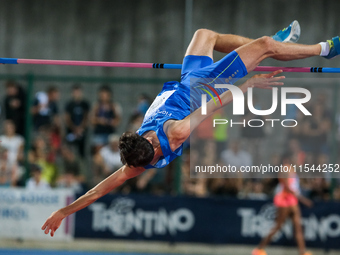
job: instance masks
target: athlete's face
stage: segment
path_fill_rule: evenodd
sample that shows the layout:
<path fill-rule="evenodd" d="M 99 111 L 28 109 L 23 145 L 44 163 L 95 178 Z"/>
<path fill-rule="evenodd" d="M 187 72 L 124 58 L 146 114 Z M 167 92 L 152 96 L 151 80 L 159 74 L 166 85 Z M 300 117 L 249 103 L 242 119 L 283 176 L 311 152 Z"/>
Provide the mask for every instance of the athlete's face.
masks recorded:
<path fill-rule="evenodd" d="M 153 165 L 154 164 L 158 161 L 161 155 L 163 155 L 158 138 L 156 135 L 157 134 L 152 134 L 149 136 L 145 137 L 152 145 L 154 149 L 154 156 L 151 162 L 149 163 Z M 155 132 L 153 131 L 152 131 L 153 133 Z"/>

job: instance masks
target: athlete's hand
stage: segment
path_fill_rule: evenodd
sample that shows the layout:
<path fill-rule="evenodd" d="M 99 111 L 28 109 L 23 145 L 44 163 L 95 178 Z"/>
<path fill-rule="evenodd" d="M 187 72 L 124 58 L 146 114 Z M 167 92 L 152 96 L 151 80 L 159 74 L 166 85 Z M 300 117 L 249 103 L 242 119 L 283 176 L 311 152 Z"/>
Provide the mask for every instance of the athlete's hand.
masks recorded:
<path fill-rule="evenodd" d="M 310 208 L 313 207 L 314 204 L 313 204 L 312 200 L 308 199 L 305 201 L 304 200 L 304 204 L 308 207 Z"/>
<path fill-rule="evenodd" d="M 53 237 L 55 232 L 60 226 L 62 221 L 65 217 L 60 211 L 55 211 L 57 212 L 53 212 L 49 218 L 48 218 L 44 224 L 41 229 L 45 231 L 44 232 L 45 234 L 49 234 L 49 231 L 52 238 Z"/>
<path fill-rule="evenodd" d="M 278 70 L 271 73 L 265 74 L 261 74 L 253 76 L 252 78 L 248 80 L 250 82 L 250 86 L 253 87 L 255 87 L 263 89 L 272 89 L 272 86 L 280 86 L 284 85 L 284 82 L 278 82 L 286 77 L 284 76 L 275 76 L 283 72 L 283 70 Z"/>
<path fill-rule="evenodd" d="M 136 185 L 139 190 L 143 190 L 147 185 L 148 184 L 148 180 L 145 178 L 139 178 L 136 184 Z"/>
<path fill-rule="evenodd" d="M 301 203 L 307 207 L 311 208 L 312 206 L 313 208 L 313 201 L 303 196 L 299 196 L 299 199 Z"/>

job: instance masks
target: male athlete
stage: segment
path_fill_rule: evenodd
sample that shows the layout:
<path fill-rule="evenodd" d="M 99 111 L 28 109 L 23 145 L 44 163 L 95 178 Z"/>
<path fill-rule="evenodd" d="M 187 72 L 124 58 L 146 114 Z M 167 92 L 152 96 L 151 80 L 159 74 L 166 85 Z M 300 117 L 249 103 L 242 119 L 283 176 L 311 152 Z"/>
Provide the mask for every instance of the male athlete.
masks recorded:
<path fill-rule="evenodd" d="M 328 58 L 334 57 L 340 53 L 340 47 L 339 36 L 331 40 L 312 45 L 304 45 L 284 42 L 296 42 L 300 35 L 300 28 L 298 22 L 294 21 L 290 26 L 280 31 L 272 37 L 265 36 L 255 40 L 231 34 L 221 34 L 205 29 L 200 29 L 196 31 L 186 52 L 182 67 L 181 82 L 169 82 L 165 83 L 161 92 L 156 98 L 146 114 L 141 127 L 136 134 L 124 133 L 120 139 L 121 158 L 124 166 L 108 177 L 71 204 L 55 212 L 50 216 L 42 227 L 45 233 L 53 236 L 65 217 L 80 210 L 94 202 L 99 198 L 121 185 L 127 180 L 139 175 L 149 168 L 163 168 L 176 157 L 182 155 L 182 144 L 189 136 L 191 131 L 196 127 L 207 117 L 215 111 L 231 102 L 232 98 L 231 92 L 224 90 L 218 90 L 222 104 L 216 106 L 211 99 L 207 104 L 207 115 L 201 115 L 200 106 L 192 103 L 191 98 L 201 96 L 195 92 L 190 98 L 190 78 L 198 78 L 215 80 L 220 79 L 227 80 L 230 84 L 250 73 L 263 60 L 270 57 L 282 61 L 301 59 L 319 55 Z M 248 87 L 255 87 L 269 90 L 273 85 L 284 85 L 280 81 L 284 76 L 274 77 L 283 71 L 279 70 L 269 74 L 256 75 L 238 87 L 245 93 Z M 213 50 L 228 54 L 218 62 L 213 62 Z"/>

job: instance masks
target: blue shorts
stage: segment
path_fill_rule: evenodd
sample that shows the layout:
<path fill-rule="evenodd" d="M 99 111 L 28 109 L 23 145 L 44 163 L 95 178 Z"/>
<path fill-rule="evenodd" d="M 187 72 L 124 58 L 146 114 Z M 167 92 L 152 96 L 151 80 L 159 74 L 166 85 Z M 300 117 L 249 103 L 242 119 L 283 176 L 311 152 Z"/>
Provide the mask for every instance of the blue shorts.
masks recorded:
<path fill-rule="evenodd" d="M 214 88 L 214 84 L 232 84 L 241 78 L 242 78 L 248 74 L 247 70 L 243 62 L 239 56 L 237 52 L 233 51 L 227 55 L 220 60 L 214 63 L 212 59 L 207 56 L 203 56 L 189 55 L 184 58 L 182 66 L 181 79 L 181 84 L 188 88 L 190 92 L 191 112 L 195 110 L 201 106 L 201 94 L 206 92 L 200 89 L 194 89 L 198 86 L 202 84 L 208 84 Z M 228 89 L 215 89 L 219 96 Z M 212 94 L 213 92 L 207 87 L 204 88 L 211 91 Z"/>

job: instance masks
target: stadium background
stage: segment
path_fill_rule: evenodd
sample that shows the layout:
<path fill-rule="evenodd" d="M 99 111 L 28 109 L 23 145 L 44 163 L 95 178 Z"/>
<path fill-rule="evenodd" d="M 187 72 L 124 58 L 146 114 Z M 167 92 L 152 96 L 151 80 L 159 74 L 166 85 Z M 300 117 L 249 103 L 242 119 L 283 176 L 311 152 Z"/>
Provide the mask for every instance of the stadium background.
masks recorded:
<path fill-rule="evenodd" d="M 302 30 L 300 43 L 317 43 L 340 33 L 338 29 L 340 3 L 336 1 L 206 1 L 201 0 L 191 1 L 151 1 L 51 1 L 33 0 L 19 1 L 0 1 L 0 51 L 2 57 L 137 62 L 180 63 L 186 48 L 194 31 L 200 28 L 207 28 L 223 33 L 232 33 L 254 38 L 264 35 L 272 35 L 295 19 L 299 20 Z M 5 103 L 17 99 L 23 107 L 14 112 L 22 117 L 20 128 L 25 141 L 16 164 L 20 176 L 10 184 L 4 182 L 3 186 L 25 186 L 30 174 L 30 163 L 39 164 L 53 188 L 71 186 L 79 193 L 86 191 L 118 167 L 117 162 L 105 162 L 106 156 L 117 155 L 107 147 L 106 154 L 100 152 L 99 146 L 94 145 L 94 127 L 89 121 L 87 125 L 85 154 L 82 158 L 73 145 L 66 142 L 65 121 L 65 106 L 71 99 L 72 88 L 79 83 L 85 99 L 89 104 L 89 119 L 92 114 L 97 98 L 97 91 L 104 85 L 111 90 L 117 113 L 121 108 L 120 121 L 116 128 L 115 134 L 119 135 L 127 129 L 133 130 L 149 102 L 158 94 L 164 82 L 179 79 L 179 70 L 163 70 L 86 67 L 37 66 L 21 65 L 2 65 L 0 69 L 2 138 L 7 136 L 8 119 L 15 119 L 13 115 L 5 117 L 9 110 Z M 317 144 L 309 144 L 311 137 L 294 134 L 295 144 L 286 143 L 292 135 L 285 130 L 276 129 L 274 133 L 262 129 L 263 137 L 257 141 L 251 141 L 256 145 L 258 141 L 263 149 L 259 155 L 257 151 L 247 151 L 254 162 L 273 162 L 287 151 L 304 155 L 312 162 L 322 162 L 339 163 L 338 146 L 339 128 L 338 121 L 339 107 L 338 98 L 340 94 L 338 75 L 322 74 L 286 74 L 290 78 L 305 78 L 299 85 L 312 91 L 311 110 L 315 105 L 322 106 L 322 119 L 330 124 Z M 253 180 L 200 181 L 190 179 L 187 173 L 188 153 L 182 157 L 165 169 L 150 173 L 151 179 L 146 183 L 147 175 L 128 183 L 112 196 L 143 194 L 143 198 L 152 200 L 154 196 L 174 197 L 180 199 L 199 197 L 206 199 L 219 199 L 227 204 L 235 198 L 247 204 L 249 199 L 270 202 L 276 180 Z M 304 193 L 332 213 L 340 198 L 339 181 L 328 175 L 303 181 Z M 36 120 L 32 113 L 37 92 L 46 92 L 50 88 L 56 91 L 55 105 L 59 109 L 44 128 L 35 128 Z M 249 138 L 239 129 L 227 129 L 227 137 L 221 137 L 224 150 L 236 143 L 245 151 Z M 323 66 L 338 67 L 340 63 L 338 59 L 330 61 L 315 57 L 310 59 L 290 62 L 288 66 Z M 217 251 L 208 250 L 207 253 L 232 251 L 249 252 L 239 247 L 228 245 Z M 22 244 L 4 238 L 1 247 L 18 247 Z M 265 109 L 268 92 L 257 94 L 257 100 Z M 69 244 L 59 246 L 52 242 L 49 247 L 57 249 L 71 249 Z M 272 60 L 265 60 L 262 65 L 288 65 Z M 13 87 L 20 87 L 24 91 L 14 95 L 8 90 Z M 189 252 L 195 244 L 182 251 L 170 248 L 166 251 Z M 214 136 L 211 130 L 202 129 L 200 134 Z M 66 168 L 73 164 L 77 165 L 78 173 Z M 312 155 L 310 146 L 323 149 Z M 140 247 L 140 242 L 132 242 L 128 247 Z M 34 243 L 29 248 L 40 248 L 39 243 Z M 230 107 L 221 114 L 230 115 Z M 67 153 L 74 155 L 68 163 Z M 291 250 L 281 249 L 282 255 Z M 219 59 L 222 55 L 217 53 L 214 59 Z M 174 240 L 161 240 L 166 243 Z M 7 152 L 2 148 L 2 155 Z"/>

